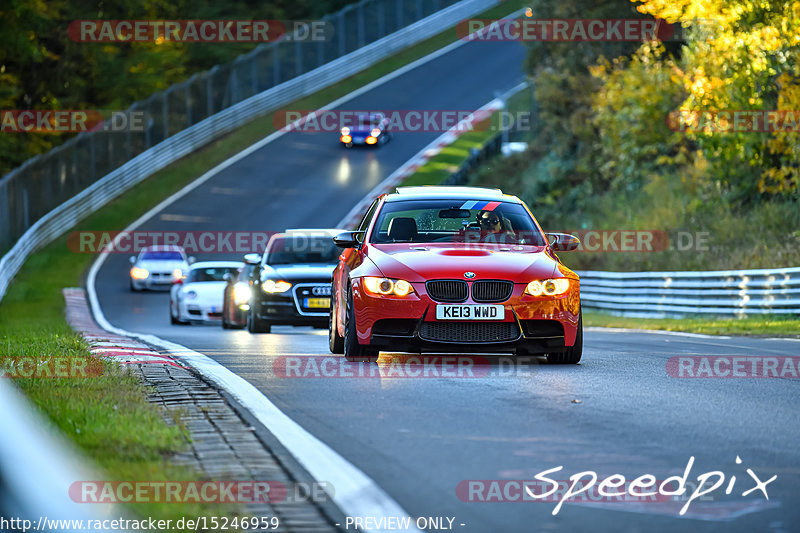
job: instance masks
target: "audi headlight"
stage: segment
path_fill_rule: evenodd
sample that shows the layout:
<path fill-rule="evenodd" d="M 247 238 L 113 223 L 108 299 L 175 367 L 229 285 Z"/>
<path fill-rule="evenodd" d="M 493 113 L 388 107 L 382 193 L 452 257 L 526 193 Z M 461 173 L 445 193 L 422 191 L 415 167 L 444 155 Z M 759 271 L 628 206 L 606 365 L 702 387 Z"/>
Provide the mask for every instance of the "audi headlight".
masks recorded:
<path fill-rule="evenodd" d="M 554 296 L 562 294 L 569 290 L 569 279 L 565 278 L 553 278 L 555 279 L 537 280 L 533 281 L 528 284 L 525 290 L 525 293 L 533 296 Z"/>
<path fill-rule="evenodd" d="M 130 276 L 134 279 L 139 280 L 145 279 L 149 277 L 149 272 L 147 269 L 138 267 L 133 267 L 130 272 Z"/>
<path fill-rule="evenodd" d="M 406 296 L 414 291 L 410 283 L 401 279 L 394 279 L 374 277 L 363 277 L 363 284 L 366 291 L 375 295 L 387 295 L 392 294 L 398 296 Z"/>
<path fill-rule="evenodd" d="M 250 287 L 248 283 L 244 282 L 238 282 L 234 284 L 233 291 L 234 301 L 235 305 L 242 305 L 248 303 L 250 299 L 251 293 Z"/>
<path fill-rule="evenodd" d="M 283 293 L 287 291 L 292 287 L 291 283 L 281 280 L 265 280 L 262 285 L 262 290 L 265 292 L 270 294 Z"/>

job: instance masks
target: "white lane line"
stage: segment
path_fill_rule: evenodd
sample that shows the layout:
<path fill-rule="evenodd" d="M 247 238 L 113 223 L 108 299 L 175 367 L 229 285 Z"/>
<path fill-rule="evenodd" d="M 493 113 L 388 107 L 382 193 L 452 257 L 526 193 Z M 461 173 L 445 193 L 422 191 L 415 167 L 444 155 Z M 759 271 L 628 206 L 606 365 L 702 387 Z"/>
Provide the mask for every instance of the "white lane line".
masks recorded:
<path fill-rule="evenodd" d="M 280 411 L 268 398 L 249 383 L 205 355 L 182 346 L 151 335 L 143 335 L 114 327 L 106 320 L 99 303 L 95 287 L 97 274 L 106 260 L 107 254 L 100 254 L 90 269 L 87 281 L 87 292 L 95 319 L 103 329 L 121 335 L 135 337 L 154 345 L 168 349 L 216 383 L 234 397 L 273 433 L 315 479 L 330 481 L 335 487 L 334 501 L 347 516 L 409 516 L 406 512 L 369 477 Z M 133 231 L 151 218 L 225 169 L 287 133 L 287 131 L 279 130 L 225 160 L 148 211 L 123 230 L 127 232 Z M 334 108 L 403 74 L 454 50 L 470 41 L 458 40 L 384 76 L 322 107 Z M 117 235 L 112 246 L 117 247 L 121 235 Z M 414 527 L 411 531 L 420 531 Z"/>

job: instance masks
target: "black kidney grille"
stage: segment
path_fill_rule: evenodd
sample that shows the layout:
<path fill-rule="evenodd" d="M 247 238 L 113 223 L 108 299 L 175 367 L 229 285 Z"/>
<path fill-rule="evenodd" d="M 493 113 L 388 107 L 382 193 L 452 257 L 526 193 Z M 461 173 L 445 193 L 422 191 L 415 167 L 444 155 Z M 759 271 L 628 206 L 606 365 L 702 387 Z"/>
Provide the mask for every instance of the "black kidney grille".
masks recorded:
<path fill-rule="evenodd" d="M 426 291 L 432 300 L 444 302 L 462 302 L 466 300 L 468 295 L 468 286 L 465 281 L 457 280 L 437 280 L 426 282 Z"/>
<path fill-rule="evenodd" d="M 472 283 L 472 299 L 476 302 L 502 302 L 510 298 L 513 290 L 513 283 L 509 281 L 480 280 Z"/>
<path fill-rule="evenodd" d="M 492 323 L 482 322 L 423 322 L 420 332 L 420 337 L 425 340 L 456 343 L 487 343 L 515 341 L 520 335 L 520 331 L 516 322 L 496 322 Z"/>

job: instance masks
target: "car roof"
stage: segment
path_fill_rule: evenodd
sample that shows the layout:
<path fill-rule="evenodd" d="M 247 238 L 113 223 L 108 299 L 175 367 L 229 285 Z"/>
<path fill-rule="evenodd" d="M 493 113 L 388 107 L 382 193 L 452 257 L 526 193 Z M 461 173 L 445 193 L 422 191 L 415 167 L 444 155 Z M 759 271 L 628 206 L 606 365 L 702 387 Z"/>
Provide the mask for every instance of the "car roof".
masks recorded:
<path fill-rule="evenodd" d="M 183 247 L 175 245 L 150 245 L 152 246 L 147 246 L 141 249 L 140 253 L 143 252 L 170 252 L 175 251 L 185 253 Z"/>
<path fill-rule="evenodd" d="M 200 268 L 240 268 L 243 264 L 242 262 L 232 261 L 205 261 L 203 262 L 197 262 L 191 265 L 192 270 Z"/>
<path fill-rule="evenodd" d="M 473 187 L 451 186 L 416 186 L 412 187 L 397 187 L 395 193 L 390 193 L 386 195 L 386 201 L 395 201 L 425 199 L 451 199 L 482 200 L 501 201 L 521 203 L 518 197 L 511 195 L 504 194 L 500 189 Z"/>

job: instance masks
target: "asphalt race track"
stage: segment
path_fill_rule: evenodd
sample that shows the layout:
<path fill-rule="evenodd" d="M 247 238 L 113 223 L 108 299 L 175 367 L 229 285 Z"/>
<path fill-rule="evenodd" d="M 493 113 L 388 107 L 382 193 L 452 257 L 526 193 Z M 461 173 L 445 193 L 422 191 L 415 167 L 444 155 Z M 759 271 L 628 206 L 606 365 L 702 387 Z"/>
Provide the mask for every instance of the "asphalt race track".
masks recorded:
<path fill-rule="evenodd" d="M 666 374 L 667 359 L 684 355 L 797 355 L 800 342 L 790 340 L 735 338 L 588 330 L 582 363 L 578 366 L 546 366 L 537 358 L 513 367 L 498 359 L 475 367 L 475 378 L 398 379 L 393 377 L 289 378 L 275 374 L 275 362 L 286 356 L 328 356 L 326 331 L 306 328 L 275 327 L 272 334 L 256 335 L 209 326 L 170 326 L 166 293 L 130 293 L 127 279 L 128 255 L 113 255 L 98 273 L 96 288 L 104 314 L 111 323 L 126 330 L 153 334 L 202 352 L 251 382 L 285 413 L 371 477 L 412 516 L 455 517 L 453 528 L 462 531 L 625 531 L 758 531 L 781 532 L 800 531 L 800 471 L 800 432 L 796 379 L 678 379 Z M 340 148 L 335 134 L 294 132 L 281 137 L 223 171 L 144 224 L 139 230 L 279 231 L 289 227 L 322 227 L 335 225 L 365 194 L 440 133 L 400 133 L 379 150 Z M 346 103 L 346 109 L 476 109 L 520 81 L 524 49 L 516 43 L 472 43 L 460 47 Z M 471 480 L 531 480 L 539 472 L 561 466 L 565 469 L 548 477 L 566 481 L 572 474 L 592 470 L 602 477 L 621 473 L 629 480 L 650 473 L 660 480 L 683 473 L 691 456 L 696 459 L 688 480 L 717 469 L 725 474 L 725 484 L 708 498 L 693 501 L 684 517 L 677 515 L 685 500 L 653 503 L 605 502 L 567 504 L 553 517 L 556 502 L 473 502 L 460 500 L 459 483 Z M 757 490 L 742 498 L 741 493 L 755 485 L 745 469 L 750 468 L 762 480 L 778 475 L 767 487 L 769 502 Z M 731 474 L 738 478 L 730 496 L 723 495 Z M 238 255 L 197 257 L 239 259 Z"/>

